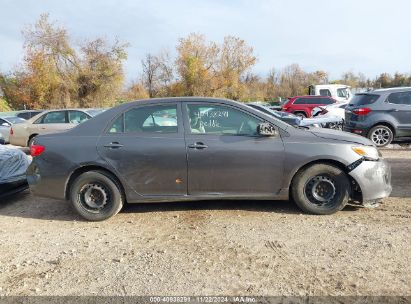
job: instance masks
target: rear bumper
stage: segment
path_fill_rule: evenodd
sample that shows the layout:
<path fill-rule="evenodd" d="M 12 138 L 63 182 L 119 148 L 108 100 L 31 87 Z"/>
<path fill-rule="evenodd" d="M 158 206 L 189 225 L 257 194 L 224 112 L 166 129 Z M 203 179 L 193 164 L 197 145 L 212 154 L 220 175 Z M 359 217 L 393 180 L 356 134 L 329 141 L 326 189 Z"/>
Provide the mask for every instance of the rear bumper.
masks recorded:
<path fill-rule="evenodd" d="M 40 170 L 35 161 L 33 161 L 30 165 L 26 173 L 27 175 L 27 181 L 30 187 L 30 190 L 34 196 L 53 198 L 61 200 L 65 200 L 65 187 L 66 177 L 59 175 L 48 175 L 40 174 Z"/>
<path fill-rule="evenodd" d="M 345 124 L 344 123 L 343 130 L 343 131 L 353 133 L 359 135 L 361 135 L 367 137 L 367 136 L 369 129 L 368 127 L 362 126 L 348 126 Z"/>
<path fill-rule="evenodd" d="M 356 181 L 359 186 L 361 190 L 362 196 L 362 203 L 373 202 L 379 201 L 389 196 L 392 190 L 391 181 L 391 169 L 389 164 L 382 158 L 377 161 L 364 161 L 348 174 Z"/>

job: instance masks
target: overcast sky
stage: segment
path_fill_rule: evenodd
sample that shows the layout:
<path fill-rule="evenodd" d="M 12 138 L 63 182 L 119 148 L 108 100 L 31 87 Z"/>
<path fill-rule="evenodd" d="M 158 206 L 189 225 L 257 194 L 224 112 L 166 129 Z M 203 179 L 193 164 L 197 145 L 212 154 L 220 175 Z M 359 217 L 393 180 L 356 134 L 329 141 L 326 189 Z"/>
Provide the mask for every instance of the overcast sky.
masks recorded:
<path fill-rule="evenodd" d="M 258 59 L 254 72 L 264 76 L 271 67 L 280 68 L 292 63 L 298 63 L 305 69 L 312 71 L 321 69 L 329 72 L 332 78 L 339 77 L 343 71 L 363 72 L 371 78 L 382 72 L 411 72 L 411 0 L 405 0 L 309 0 L 179 0 L 123 0 L 119 1 L 109 0 L 0 0 L 0 70 L 4 72 L 12 69 L 22 59 L 22 28 L 35 22 L 42 13 L 49 12 L 51 18 L 67 28 L 74 42 L 101 36 L 111 39 L 115 37 L 130 43 L 129 56 L 125 67 L 128 81 L 137 79 L 140 68 L 140 62 L 146 52 L 155 52 L 167 47 L 173 54 L 178 39 L 192 32 L 204 33 L 208 39 L 221 42 L 225 35 L 234 35 L 246 40 L 253 47 Z"/>

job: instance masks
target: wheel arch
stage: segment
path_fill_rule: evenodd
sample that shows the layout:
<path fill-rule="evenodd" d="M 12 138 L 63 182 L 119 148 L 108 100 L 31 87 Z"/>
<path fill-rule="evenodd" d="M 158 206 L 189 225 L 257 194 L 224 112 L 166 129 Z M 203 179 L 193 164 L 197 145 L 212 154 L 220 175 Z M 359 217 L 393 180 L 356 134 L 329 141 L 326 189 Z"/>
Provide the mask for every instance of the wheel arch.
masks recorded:
<path fill-rule="evenodd" d="M 396 130 L 392 123 L 391 123 L 387 121 L 381 121 L 376 123 L 375 123 L 370 127 L 368 132 L 367 133 L 367 137 L 369 136 L 371 129 L 372 129 L 377 126 L 382 125 L 388 127 L 392 131 L 393 135 L 394 138 L 396 135 Z"/>
<path fill-rule="evenodd" d="M 65 187 L 65 199 L 68 200 L 70 195 L 70 190 L 73 183 L 76 179 L 78 177 L 82 174 L 91 171 L 95 171 L 99 172 L 103 174 L 109 178 L 112 179 L 119 185 L 120 189 L 119 189 L 126 203 L 126 192 L 122 183 L 118 176 L 110 170 L 102 166 L 91 164 L 93 165 L 86 165 L 79 167 L 73 171 L 72 172 L 67 180 Z"/>
<path fill-rule="evenodd" d="M 302 171 L 311 166 L 318 164 L 325 164 L 332 165 L 339 168 L 340 169 L 345 173 L 350 181 L 351 187 L 351 195 L 352 199 L 362 202 L 362 198 L 361 189 L 359 185 L 355 179 L 349 174 L 349 171 L 346 165 L 339 161 L 334 159 L 316 159 L 304 164 L 294 171 L 290 180 L 288 192 L 290 198 L 292 197 L 291 192 L 292 186 L 295 178 L 298 173 Z"/>
<path fill-rule="evenodd" d="M 36 136 L 40 135 L 38 133 L 34 133 L 32 134 L 28 137 L 27 144 L 28 147 L 29 145 L 30 140 Z"/>

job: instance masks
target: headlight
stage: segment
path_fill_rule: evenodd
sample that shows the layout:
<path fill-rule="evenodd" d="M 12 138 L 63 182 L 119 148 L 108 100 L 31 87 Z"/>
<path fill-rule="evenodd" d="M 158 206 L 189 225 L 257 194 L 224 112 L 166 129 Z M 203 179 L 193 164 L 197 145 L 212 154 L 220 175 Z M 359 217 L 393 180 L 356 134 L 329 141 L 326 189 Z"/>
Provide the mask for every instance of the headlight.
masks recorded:
<path fill-rule="evenodd" d="M 354 152 L 362 157 L 367 160 L 371 160 L 375 161 L 378 160 L 380 155 L 378 151 L 375 147 L 367 146 L 353 146 L 352 149 Z"/>

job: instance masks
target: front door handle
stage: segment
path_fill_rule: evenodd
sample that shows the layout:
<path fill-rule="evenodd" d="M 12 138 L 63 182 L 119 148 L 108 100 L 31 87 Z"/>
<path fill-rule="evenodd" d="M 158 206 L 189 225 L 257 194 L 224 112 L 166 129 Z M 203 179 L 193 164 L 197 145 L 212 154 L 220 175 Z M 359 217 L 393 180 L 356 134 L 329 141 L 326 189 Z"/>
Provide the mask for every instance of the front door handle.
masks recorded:
<path fill-rule="evenodd" d="M 188 145 L 188 148 L 195 149 L 204 149 L 208 148 L 208 146 L 201 142 L 196 142 L 196 143 Z"/>
<path fill-rule="evenodd" d="M 110 144 L 104 145 L 104 147 L 112 149 L 117 149 L 123 147 L 123 145 L 118 142 L 111 142 Z"/>

